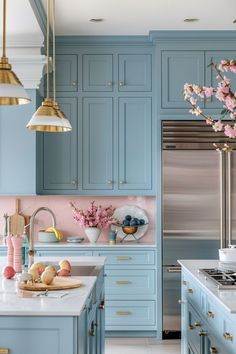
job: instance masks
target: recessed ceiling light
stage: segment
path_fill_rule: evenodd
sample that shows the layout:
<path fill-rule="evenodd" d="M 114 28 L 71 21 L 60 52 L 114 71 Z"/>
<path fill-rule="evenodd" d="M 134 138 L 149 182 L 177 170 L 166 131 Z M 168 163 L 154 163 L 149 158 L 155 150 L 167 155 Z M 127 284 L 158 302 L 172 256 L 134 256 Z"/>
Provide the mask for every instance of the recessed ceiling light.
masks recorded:
<path fill-rule="evenodd" d="M 99 22 L 103 22 L 105 20 L 101 18 L 92 18 L 88 21 L 93 22 L 97 22 L 95 23 Z"/>
<path fill-rule="evenodd" d="M 197 18 L 188 18 L 184 19 L 184 22 L 197 22 L 200 20 Z"/>

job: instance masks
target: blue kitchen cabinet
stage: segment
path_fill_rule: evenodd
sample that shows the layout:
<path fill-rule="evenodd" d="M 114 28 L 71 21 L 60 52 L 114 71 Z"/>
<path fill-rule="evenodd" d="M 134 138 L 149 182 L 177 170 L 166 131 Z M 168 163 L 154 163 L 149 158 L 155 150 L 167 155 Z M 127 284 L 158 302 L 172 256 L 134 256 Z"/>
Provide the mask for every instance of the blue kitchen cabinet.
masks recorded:
<path fill-rule="evenodd" d="M 38 136 L 40 149 L 38 151 L 39 158 L 37 167 L 38 187 L 38 192 L 47 194 L 60 194 L 61 191 L 73 191 L 77 190 L 79 182 L 78 179 L 78 158 L 77 137 L 78 133 L 77 131 L 78 127 L 77 122 L 77 99 L 70 97 L 56 99 L 58 100 L 61 108 L 69 119 L 72 126 L 72 131 L 60 134 L 42 133 Z"/>
<path fill-rule="evenodd" d="M 114 186 L 113 182 L 114 180 L 114 151 L 113 153 L 114 145 L 114 127 L 113 104 L 113 99 L 109 97 L 95 98 L 85 98 L 83 100 L 83 115 L 82 119 L 83 133 L 83 150 L 82 155 L 83 164 L 82 162 L 83 180 L 83 190 L 113 190 Z"/>
<path fill-rule="evenodd" d="M 147 191 L 152 189 L 152 126 L 151 103 L 151 98 L 147 97 L 130 98 L 120 97 L 119 100 L 119 115 L 118 130 L 119 134 L 118 147 L 118 189 L 123 191 L 134 190 L 132 191 L 139 190 Z"/>
<path fill-rule="evenodd" d="M 36 195 L 36 136 L 35 132 L 26 129 L 26 125 L 40 104 L 41 100 L 36 90 L 27 90 L 27 91 L 31 100 L 31 103 L 19 106 L 0 106 L 0 162 L 1 166 L 0 171 L 0 195 Z"/>
<path fill-rule="evenodd" d="M 119 87 L 119 92 L 128 92 L 151 91 L 152 87 L 152 82 L 151 78 L 152 72 L 151 54 L 118 54 L 118 65 Z"/>
<path fill-rule="evenodd" d="M 78 89 L 78 83 L 81 84 L 78 80 L 78 57 L 77 55 L 69 54 L 57 55 L 56 58 L 56 69 L 58 73 L 57 77 L 56 86 L 58 92 L 76 92 Z"/>
<path fill-rule="evenodd" d="M 190 106 L 185 102 L 182 94 L 185 83 L 193 83 L 199 85 L 203 85 L 204 83 L 205 64 L 204 57 L 204 51 L 188 50 L 168 50 L 162 51 L 161 58 L 161 64 L 162 76 L 161 83 L 162 87 L 161 100 L 161 108 L 165 109 L 176 108 L 187 108 Z"/>
<path fill-rule="evenodd" d="M 109 92 L 113 91 L 113 54 L 84 54 L 82 59 L 83 63 L 83 92 Z"/>
<path fill-rule="evenodd" d="M 207 51 L 206 54 L 206 70 L 205 68 L 206 76 L 206 86 L 210 86 L 216 88 L 217 88 L 218 83 L 219 81 L 215 78 L 218 74 L 216 70 L 213 66 L 207 67 L 211 63 L 219 64 L 221 60 L 228 59 L 234 59 L 236 56 L 236 51 L 225 51 L 221 50 L 223 51 Z M 206 108 L 219 108 L 223 109 L 222 106 L 223 108 L 222 102 L 221 102 L 214 97 L 212 97 L 207 99 L 205 104 Z M 236 91 L 236 74 L 231 72 L 225 72 L 221 75 L 225 76 L 231 80 L 232 91 Z"/>

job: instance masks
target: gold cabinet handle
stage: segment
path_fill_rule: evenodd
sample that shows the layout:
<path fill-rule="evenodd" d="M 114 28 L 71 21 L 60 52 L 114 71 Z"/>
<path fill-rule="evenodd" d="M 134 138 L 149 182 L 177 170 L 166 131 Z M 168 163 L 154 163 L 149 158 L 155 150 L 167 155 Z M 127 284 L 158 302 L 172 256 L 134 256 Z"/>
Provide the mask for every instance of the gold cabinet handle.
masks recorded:
<path fill-rule="evenodd" d="M 122 86 L 120 87 L 124 86 L 124 82 L 122 81 L 120 81 L 119 84 L 119 86 Z"/>
<path fill-rule="evenodd" d="M 194 330 L 196 328 L 192 325 L 189 325 L 188 329 L 189 327 L 189 330 Z"/>
<path fill-rule="evenodd" d="M 233 335 L 228 332 L 225 332 L 223 335 L 226 340 L 228 341 L 232 341 L 233 339 Z"/>
<path fill-rule="evenodd" d="M 214 316 L 215 316 L 213 312 L 209 311 L 207 313 L 207 317 L 210 318 L 214 318 Z"/>
<path fill-rule="evenodd" d="M 187 292 L 188 290 L 188 293 L 193 294 L 193 289 L 192 288 L 188 288 Z"/>
<path fill-rule="evenodd" d="M 199 336 L 207 336 L 207 332 L 203 331 L 200 331 L 199 334 Z"/>
<path fill-rule="evenodd" d="M 117 256 L 117 258 L 116 256 L 117 260 L 128 260 L 132 258 L 128 256 Z"/>
<path fill-rule="evenodd" d="M 194 323 L 194 327 L 197 327 L 195 328 L 200 327 L 201 327 L 201 323 L 197 321 Z"/>
<path fill-rule="evenodd" d="M 104 310 L 105 308 L 105 300 L 102 300 L 99 306 L 99 309 Z"/>
<path fill-rule="evenodd" d="M 116 281 L 116 284 L 125 284 L 123 285 L 128 284 L 129 284 L 132 282 L 124 280 L 119 280 L 121 281 Z"/>
<path fill-rule="evenodd" d="M 115 313 L 115 314 L 120 315 L 128 315 L 132 313 L 128 311 L 118 311 L 116 312 Z"/>
<path fill-rule="evenodd" d="M 112 84 L 112 81 L 108 81 L 107 85 L 110 86 L 112 86 L 113 82 Z"/>
<path fill-rule="evenodd" d="M 6 348 L 0 348 L 0 354 L 6 354 L 10 353 L 10 349 Z"/>
<path fill-rule="evenodd" d="M 210 347 L 210 353 L 214 354 L 212 353 L 218 353 L 218 351 L 216 347 Z"/>
<path fill-rule="evenodd" d="M 76 82 L 74 82 L 76 81 L 72 82 L 72 86 L 76 86 Z"/>

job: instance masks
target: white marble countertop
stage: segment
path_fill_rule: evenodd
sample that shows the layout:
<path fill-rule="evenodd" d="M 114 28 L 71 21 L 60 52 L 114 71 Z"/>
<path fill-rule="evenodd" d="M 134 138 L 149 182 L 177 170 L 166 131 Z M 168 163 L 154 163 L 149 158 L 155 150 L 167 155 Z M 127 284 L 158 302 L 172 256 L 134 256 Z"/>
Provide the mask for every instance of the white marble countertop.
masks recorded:
<path fill-rule="evenodd" d="M 191 274 L 195 278 L 196 282 L 209 296 L 213 297 L 216 302 L 217 302 L 222 306 L 229 312 L 236 317 L 236 289 L 234 290 L 227 289 L 219 290 L 214 283 L 209 280 L 206 280 L 204 275 L 199 272 L 199 269 L 206 268 L 217 268 L 219 264 L 219 260 L 178 260 L 178 262 L 184 269 L 186 271 Z"/>
<path fill-rule="evenodd" d="M 17 285 L 17 280 L 8 280 L 0 277 L 0 316 L 79 316 L 96 281 L 96 277 L 72 277 L 81 280 L 82 285 L 80 288 L 68 290 L 58 291 L 55 293 L 63 293 L 68 292 L 68 294 L 61 298 L 51 298 L 43 297 L 25 298 L 19 297 L 19 291 Z"/>

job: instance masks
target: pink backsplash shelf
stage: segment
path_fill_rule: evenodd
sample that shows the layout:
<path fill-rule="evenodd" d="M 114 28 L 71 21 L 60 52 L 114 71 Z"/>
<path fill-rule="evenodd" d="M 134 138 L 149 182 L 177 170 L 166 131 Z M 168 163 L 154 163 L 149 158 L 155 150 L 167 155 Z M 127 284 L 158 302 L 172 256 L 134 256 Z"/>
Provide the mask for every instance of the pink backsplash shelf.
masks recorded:
<path fill-rule="evenodd" d="M 134 205 L 144 209 L 149 219 L 149 225 L 147 233 L 140 239 L 140 243 L 145 242 L 155 242 L 155 219 L 156 208 L 155 197 L 139 197 L 134 196 L 124 197 L 94 197 L 72 196 L 36 196 L 32 197 L 19 197 L 20 201 L 20 210 L 25 215 L 30 215 L 38 208 L 44 206 L 49 207 L 55 213 L 57 222 L 57 228 L 61 230 L 65 237 L 70 236 L 81 236 L 85 237 L 84 229 L 80 227 L 77 222 L 73 219 L 71 207 L 69 206 L 69 202 L 72 201 L 78 206 L 85 208 L 89 207 L 89 203 L 93 200 L 98 204 L 105 206 L 112 204 L 115 208 L 127 205 Z M 15 211 L 15 197 L 0 197 L 0 235 L 2 235 L 4 228 L 4 221 L 3 214 L 6 213 L 11 216 Z M 37 216 L 35 228 L 36 231 L 48 228 L 51 224 L 51 218 L 49 214 L 41 211 Z M 102 234 L 99 239 L 100 243 L 108 240 L 107 234 L 108 230 L 102 230 Z"/>

